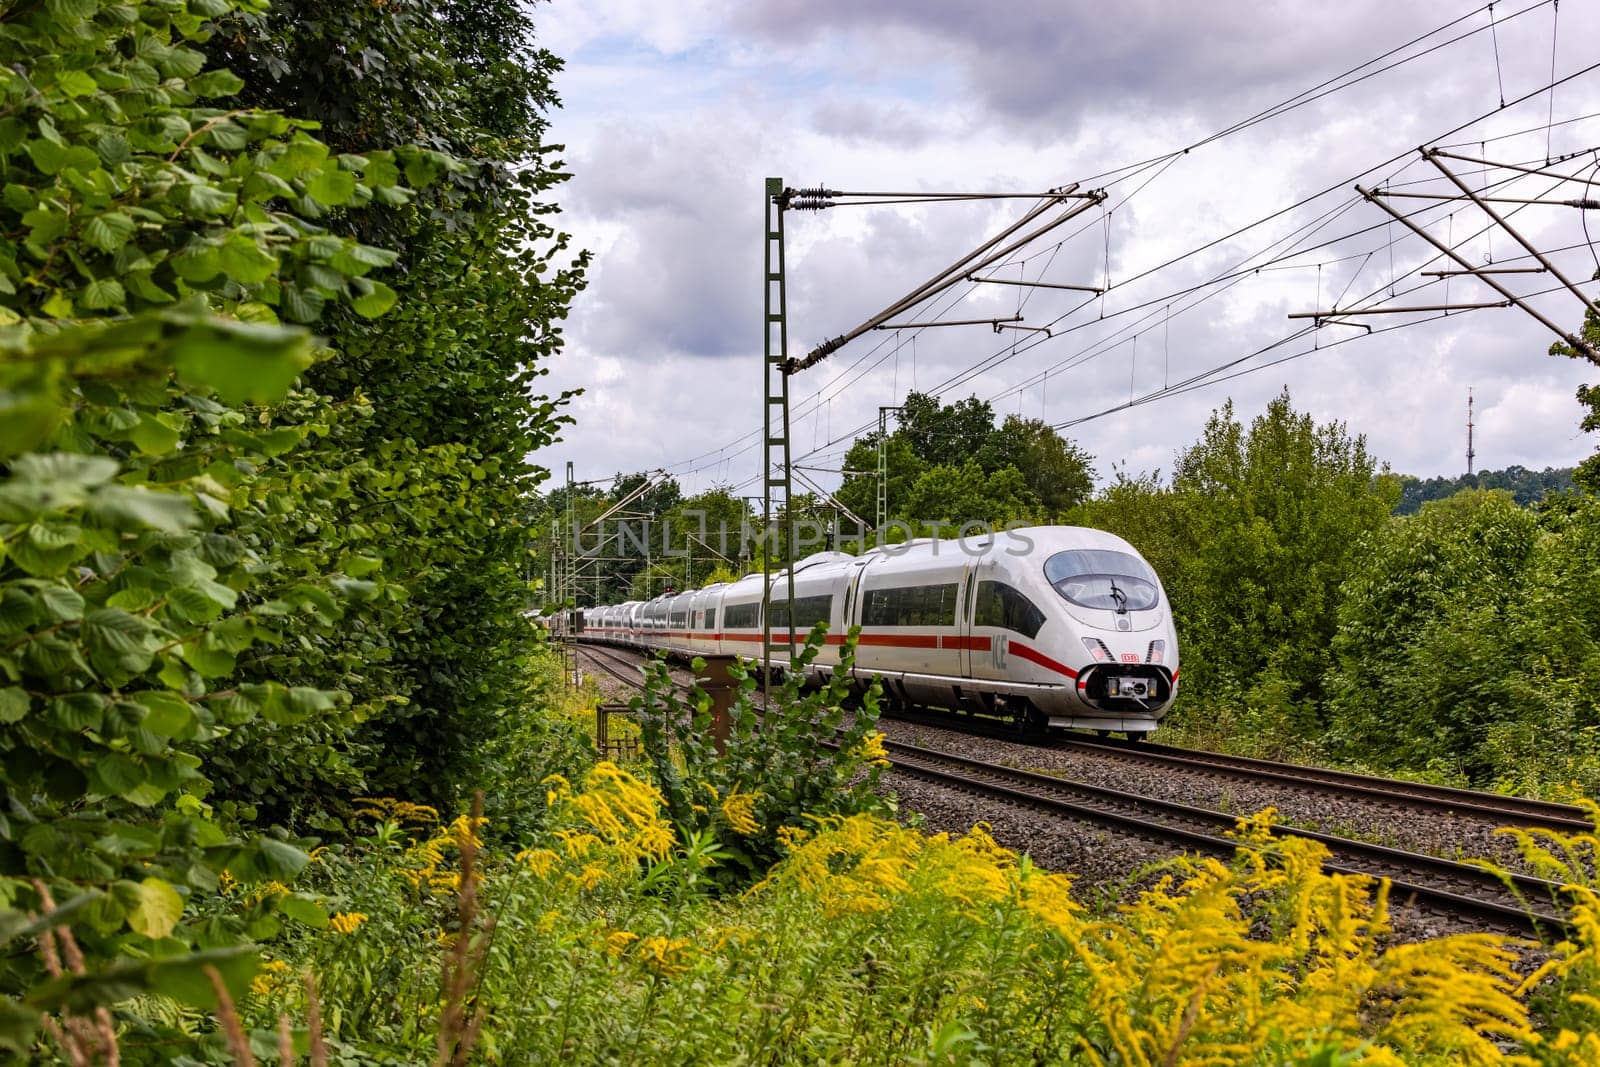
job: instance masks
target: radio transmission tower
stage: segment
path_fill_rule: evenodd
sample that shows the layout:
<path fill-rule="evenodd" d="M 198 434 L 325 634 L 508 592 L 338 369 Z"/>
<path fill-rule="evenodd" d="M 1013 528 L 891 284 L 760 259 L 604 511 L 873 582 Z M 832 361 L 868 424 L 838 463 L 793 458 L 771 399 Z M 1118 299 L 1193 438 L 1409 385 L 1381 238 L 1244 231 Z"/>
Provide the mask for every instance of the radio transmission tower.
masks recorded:
<path fill-rule="evenodd" d="M 1467 449 L 1466 453 L 1467 467 L 1467 474 L 1469 478 L 1473 476 L 1475 455 L 1473 444 L 1473 394 L 1470 386 L 1467 411 Z"/>

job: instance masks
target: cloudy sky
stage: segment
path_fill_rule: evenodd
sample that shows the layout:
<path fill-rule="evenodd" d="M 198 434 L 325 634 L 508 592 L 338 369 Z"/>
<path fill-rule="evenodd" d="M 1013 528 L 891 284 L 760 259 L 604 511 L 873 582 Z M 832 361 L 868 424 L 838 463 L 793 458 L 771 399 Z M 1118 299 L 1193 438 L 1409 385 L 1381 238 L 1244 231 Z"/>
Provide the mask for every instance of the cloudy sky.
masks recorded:
<path fill-rule="evenodd" d="M 987 271 L 987 276 L 1110 288 L 1104 295 L 962 282 L 899 321 L 1022 317 L 1050 333 L 959 326 L 872 332 L 793 380 L 795 462 L 834 469 L 852 434 L 913 387 L 1050 420 L 1097 457 L 1098 469 L 1166 470 L 1224 400 L 1250 416 L 1283 388 L 1320 420 L 1342 419 L 1396 470 L 1426 476 L 1464 470 L 1466 390 L 1476 391 L 1478 468 L 1568 466 L 1595 448 L 1577 429 L 1576 385 L 1600 378 L 1593 365 L 1545 356 L 1551 333 L 1517 308 L 1355 318 L 1381 332 L 1288 319 L 1288 314 L 1336 308 L 1475 303 L 1499 299 L 1480 279 L 1422 277 L 1442 266 L 1429 246 L 1352 191 L 1355 180 L 1404 192 L 1443 192 L 1447 182 L 1415 149 L 1433 143 L 1467 156 L 1544 167 L 1547 155 L 1563 173 L 1600 175 L 1600 70 L 1546 86 L 1571 75 L 1594 63 L 1600 6 L 1535 0 L 1500 0 L 1490 11 L 1466 3 L 1090 2 L 913 0 L 556 0 L 537 9 L 544 44 L 566 60 L 553 132 L 575 177 L 560 192 L 565 229 L 596 258 L 546 382 L 551 389 L 584 388 L 563 441 L 535 457 L 559 474 L 573 460 L 579 480 L 668 465 L 690 491 L 724 483 L 758 493 L 763 178 L 847 190 L 1035 192 L 1077 181 L 1108 199 Z M 853 327 L 1017 219 L 1031 200 L 794 211 L 787 217 L 791 355 Z M 1525 268 L 1532 262 L 1471 203 L 1390 199 L 1473 262 Z M 1589 293 L 1600 262 L 1587 243 L 1579 210 L 1505 203 L 1513 223 Z M 1470 184 L 1506 197 L 1584 196 L 1586 186 L 1452 161 Z M 1577 297 L 1564 290 L 1533 297 L 1534 306 L 1568 329 L 1582 319 Z M 1557 288 L 1550 274 L 1500 274 L 1518 294 Z"/>

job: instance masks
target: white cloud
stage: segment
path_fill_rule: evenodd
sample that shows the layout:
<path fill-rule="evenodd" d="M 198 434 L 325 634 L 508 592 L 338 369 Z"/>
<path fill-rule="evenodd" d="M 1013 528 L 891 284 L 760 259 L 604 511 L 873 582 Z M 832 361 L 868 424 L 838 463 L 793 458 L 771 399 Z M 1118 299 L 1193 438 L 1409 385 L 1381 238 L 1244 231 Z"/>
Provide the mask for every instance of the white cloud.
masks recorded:
<path fill-rule="evenodd" d="M 1120 6 L 874 2 L 647 5 L 619 0 L 542 6 L 546 45 L 569 60 L 553 137 L 566 143 L 574 180 L 561 191 L 565 226 L 597 259 L 568 325 L 568 351 L 551 364 L 550 389 L 587 386 L 565 440 L 537 457 L 553 467 L 574 458 L 582 478 L 670 463 L 719 447 L 756 428 L 760 417 L 760 184 L 767 175 L 838 188 L 1039 189 L 1161 153 L 1349 67 L 1460 11 L 1366 3 L 1354 9 L 1141 2 Z M 1285 316 L 1386 291 L 1392 276 L 1383 214 L 1357 201 L 1310 242 L 1347 238 L 1223 288 L 1180 293 L 1268 249 L 1281 253 L 1302 227 L 1352 196 L 1356 173 L 1496 106 L 1498 85 L 1487 33 L 1186 155 L 1111 215 L 1111 291 L 1103 302 L 1040 289 L 1026 299 L 1028 323 L 1057 322 L 1053 338 L 957 328 L 863 338 L 794 382 L 797 455 L 866 426 L 913 384 L 925 390 L 990 356 L 998 363 L 945 398 L 994 396 L 998 413 L 1018 410 L 1014 388 L 1056 364 L 1080 361 L 1021 391 L 1022 411 L 1060 421 L 1103 410 L 1136 395 L 1238 358 L 1305 325 Z M 1325 326 L 1318 350 L 1267 370 L 1088 422 L 1069 432 L 1097 456 L 1100 470 L 1171 468 L 1174 453 L 1196 439 L 1210 410 L 1230 396 L 1246 417 L 1284 387 L 1319 419 L 1342 418 L 1397 470 L 1427 476 L 1463 467 L 1466 387 L 1479 395 L 1479 467 L 1568 465 L 1594 449 L 1576 430 L 1575 385 L 1599 377 L 1592 366 L 1544 356 L 1551 336 L 1518 310 L 1488 310 L 1333 346 L 1358 330 Z M 1013 205 L 798 212 L 788 218 L 792 351 L 843 331 L 966 251 L 1020 209 Z M 1547 8 L 1498 27 L 1502 78 L 1510 99 L 1545 81 L 1550 57 Z M 1083 232 L 1055 249 L 1070 227 L 1028 252 L 1027 276 L 1095 284 L 1105 269 L 1105 233 L 1092 213 Z M 1516 223 L 1543 245 L 1584 241 L 1575 212 L 1532 207 Z M 1338 192 L 1140 280 L 1133 276 L 1328 186 Z M 1544 123 L 1544 96 L 1452 138 L 1486 137 Z M 754 449 L 685 478 L 687 489 L 751 477 L 758 455 Z M 948 318 L 1013 313 L 1020 292 L 984 286 Z M 1600 111 L 1600 76 L 1560 89 L 1555 118 Z M 1393 279 L 1402 295 L 1429 252 L 1415 238 L 1394 247 Z M 1555 154 L 1600 144 L 1600 120 L 1552 130 Z M 1544 131 L 1487 146 L 1495 158 L 1543 161 Z M 1563 41 L 1593 39 L 1600 11 L 1562 11 Z M 1473 210 L 1433 211 L 1431 232 L 1463 241 Z M 1537 302 L 1566 326 L 1580 319 L 1570 294 Z M 1580 279 L 1596 269 L 1586 246 L 1559 258 Z M 1478 282 L 1454 280 L 1451 301 L 1491 299 Z M 1390 169 L 1403 182 L 1434 173 L 1414 157 Z M 1441 303 L 1442 284 L 1392 302 Z M 1310 347 L 1310 337 L 1240 366 L 1251 366 Z M 1154 172 L 1108 186 L 1114 203 Z M 1557 72 L 1589 62 L 1565 44 Z M 1496 234 L 1496 259 L 1519 252 Z M 1466 246 L 1479 259 L 1491 247 L 1482 238 Z M 1361 318 L 1381 331 L 1393 316 Z M 1538 193 L 1532 178 L 1511 195 Z"/>

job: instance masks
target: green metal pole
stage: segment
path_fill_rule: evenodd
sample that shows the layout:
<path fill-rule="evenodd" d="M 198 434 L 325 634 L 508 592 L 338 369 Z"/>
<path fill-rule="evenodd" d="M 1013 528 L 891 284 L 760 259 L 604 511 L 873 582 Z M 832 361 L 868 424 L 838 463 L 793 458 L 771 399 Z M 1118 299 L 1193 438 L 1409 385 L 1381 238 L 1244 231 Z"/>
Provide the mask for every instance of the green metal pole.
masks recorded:
<path fill-rule="evenodd" d="M 791 492 L 789 383 L 787 347 L 786 290 L 783 223 L 787 199 L 782 178 L 767 178 L 764 195 L 764 347 L 763 376 L 763 540 L 772 533 L 778 510 L 782 511 L 786 536 L 773 548 L 763 552 L 762 631 L 762 680 L 764 697 L 771 695 L 771 580 L 773 551 L 791 553 L 794 542 L 794 519 L 790 507 Z M 787 569 L 786 602 L 787 649 L 792 662 L 795 644 L 792 563 Z"/>

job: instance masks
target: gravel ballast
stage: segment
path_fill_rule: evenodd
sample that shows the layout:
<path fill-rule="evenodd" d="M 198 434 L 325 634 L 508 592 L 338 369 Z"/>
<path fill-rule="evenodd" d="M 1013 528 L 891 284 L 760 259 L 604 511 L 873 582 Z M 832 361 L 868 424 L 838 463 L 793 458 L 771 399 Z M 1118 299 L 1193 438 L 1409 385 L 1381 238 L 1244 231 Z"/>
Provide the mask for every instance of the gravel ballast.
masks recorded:
<path fill-rule="evenodd" d="M 883 718 L 879 726 L 890 739 L 1012 767 L 1036 771 L 1094 785 L 1245 817 L 1275 807 L 1280 821 L 1330 834 L 1451 859 L 1487 858 L 1519 872 L 1529 873 L 1509 835 L 1495 833 L 1498 827 L 1485 819 L 1383 804 L 1368 798 L 1338 795 L 1313 785 L 1302 789 L 1229 775 L 1225 770 L 1194 770 L 1161 765 L 1143 765 L 1115 754 L 1046 747 L 970 734 L 962 731 Z"/>

